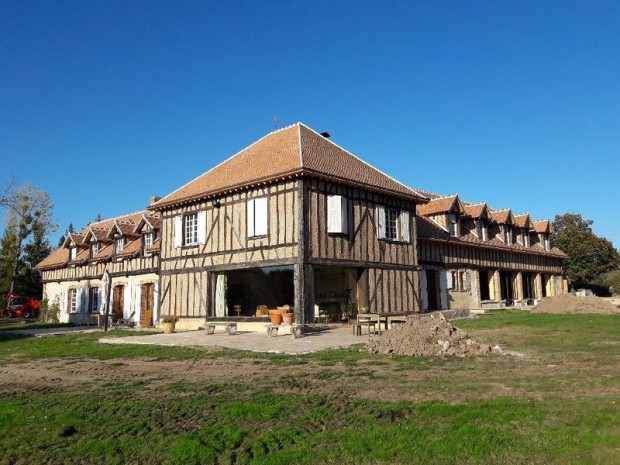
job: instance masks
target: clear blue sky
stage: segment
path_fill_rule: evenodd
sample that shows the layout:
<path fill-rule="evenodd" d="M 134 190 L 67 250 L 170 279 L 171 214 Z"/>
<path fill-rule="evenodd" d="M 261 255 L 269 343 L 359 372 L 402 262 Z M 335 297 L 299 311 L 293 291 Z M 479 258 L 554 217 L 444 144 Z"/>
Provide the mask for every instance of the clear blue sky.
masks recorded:
<path fill-rule="evenodd" d="M 618 208 L 620 167 L 620 3 L 600 1 L 435 2 L 303 1 L 162 2 L 102 1 L 30 2 L 3 0 L 0 7 L 0 184 L 29 181 L 51 193 L 61 231 L 72 221 L 78 229 L 101 213 L 105 218 L 144 208 L 149 196 L 167 194 L 273 129 L 272 116 L 278 115 L 281 127 L 301 120 L 318 131 L 329 131 L 334 141 L 408 185 L 444 194 L 458 192 L 465 201 L 486 201 L 495 208 L 511 207 L 515 213 L 528 212 L 536 219 L 574 211 L 595 221 L 594 230 L 620 246 L 620 213 Z"/>

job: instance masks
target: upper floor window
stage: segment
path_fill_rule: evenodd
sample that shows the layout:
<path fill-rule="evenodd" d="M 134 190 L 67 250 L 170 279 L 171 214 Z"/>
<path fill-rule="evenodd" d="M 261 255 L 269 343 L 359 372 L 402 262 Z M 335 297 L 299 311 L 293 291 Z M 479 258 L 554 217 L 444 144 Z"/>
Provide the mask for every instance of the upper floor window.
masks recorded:
<path fill-rule="evenodd" d="M 406 210 L 399 210 L 392 208 L 381 206 L 377 206 L 377 238 L 393 241 L 410 242 L 410 213 Z"/>
<path fill-rule="evenodd" d="M 348 231 L 348 209 L 347 200 L 345 197 L 338 195 L 329 195 L 327 198 L 327 233 L 333 233 L 346 234 Z"/>
<path fill-rule="evenodd" d="M 512 231 L 510 227 L 510 226 L 505 224 L 502 228 L 503 228 L 503 240 L 505 244 L 512 244 Z"/>
<path fill-rule="evenodd" d="M 548 234 L 544 234 L 544 249 L 548 251 L 549 249 L 550 251 L 550 242 Z"/>
<path fill-rule="evenodd" d="M 71 247 L 70 250 L 70 259 L 74 261 L 77 255 L 77 247 Z"/>
<path fill-rule="evenodd" d="M 481 219 L 480 219 L 476 221 L 476 232 L 478 239 L 484 241 L 488 240 L 487 226 L 486 225 L 485 221 Z"/>
<path fill-rule="evenodd" d="M 93 258 L 98 254 L 99 250 L 99 243 L 97 242 L 92 242 L 90 248 L 90 254 L 91 258 Z"/>
<path fill-rule="evenodd" d="M 148 232 L 143 234 L 143 255 L 149 255 L 148 250 L 152 247 L 153 243 L 153 232 Z"/>
<path fill-rule="evenodd" d="M 206 239 L 206 211 L 201 211 L 194 213 L 188 213 L 184 215 L 179 215 L 174 218 L 174 243 L 175 247 L 188 246 L 192 246 L 205 243 Z"/>
<path fill-rule="evenodd" d="M 268 232 L 268 199 L 265 197 L 247 200 L 247 237 L 266 236 Z"/>
<path fill-rule="evenodd" d="M 448 225 L 449 229 L 449 233 L 451 237 L 459 237 L 460 233 L 459 229 L 459 223 L 458 218 L 456 214 L 449 214 L 449 223 Z"/>
<path fill-rule="evenodd" d="M 100 288 L 98 287 L 90 287 L 89 290 L 89 312 L 94 313 L 98 312 L 99 311 L 100 299 Z"/>
<path fill-rule="evenodd" d="M 530 247 L 529 231 L 525 228 L 523 228 L 522 231 L 522 245 L 525 247 Z"/>
<path fill-rule="evenodd" d="M 121 253 L 124 247 L 124 238 L 122 237 L 118 238 L 117 238 L 115 242 L 115 253 L 117 254 Z"/>

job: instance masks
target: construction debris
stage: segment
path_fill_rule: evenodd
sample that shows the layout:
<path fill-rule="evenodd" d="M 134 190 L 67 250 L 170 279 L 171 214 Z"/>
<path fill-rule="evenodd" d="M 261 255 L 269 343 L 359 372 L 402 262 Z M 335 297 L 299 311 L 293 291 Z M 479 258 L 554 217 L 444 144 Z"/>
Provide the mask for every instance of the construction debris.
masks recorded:
<path fill-rule="evenodd" d="M 609 314 L 620 313 L 620 309 L 609 302 L 599 297 L 593 296 L 580 297 L 570 294 L 563 294 L 547 298 L 533 308 L 533 311 L 545 313 L 594 313 Z"/>
<path fill-rule="evenodd" d="M 410 316 L 405 323 L 389 330 L 378 337 L 369 339 L 366 344 L 366 350 L 371 353 L 416 356 L 439 356 L 450 355 L 464 357 L 479 355 L 485 355 L 503 352 L 499 346 L 492 347 L 487 344 L 480 344 L 465 332 L 455 327 L 441 314 L 429 314 L 425 315 Z"/>

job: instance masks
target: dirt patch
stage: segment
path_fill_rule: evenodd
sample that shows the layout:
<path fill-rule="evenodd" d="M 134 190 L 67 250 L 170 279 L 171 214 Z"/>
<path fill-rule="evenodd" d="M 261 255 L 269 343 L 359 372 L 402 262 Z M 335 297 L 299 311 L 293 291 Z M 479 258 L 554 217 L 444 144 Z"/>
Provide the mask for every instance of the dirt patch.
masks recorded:
<path fill-rule="evenodd" d="M 544 300 L 532 309 L 533 311 L 545 313 L 592 313 L 609 314 L 620 313 L 620 309 L 609 302 L 601 298 L 593 296 L 584 297 L 580 297 L 570 294 L 562 294 L 557 296 L 551 297 Z"/>
<path fill-rule="evenodd" d="M 370 339 L 365 346 L 369 353 L 417 356 L 434 356 L 451 355 L 464 357 L 479 355 L 485 355 L 502 352 L 499 347 L 493 348 L 487 344 L 480 344 L 465 332 L 455 327 L 441 314 L 430 314 L 410 317 L 407 322 L 386 332 L 377 338 Z"/>

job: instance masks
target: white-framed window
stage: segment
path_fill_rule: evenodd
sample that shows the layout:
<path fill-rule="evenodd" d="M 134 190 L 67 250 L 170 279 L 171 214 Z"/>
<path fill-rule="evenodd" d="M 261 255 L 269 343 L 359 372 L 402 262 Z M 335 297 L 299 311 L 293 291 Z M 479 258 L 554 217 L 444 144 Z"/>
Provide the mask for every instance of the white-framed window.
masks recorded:
<path fill-rule="evenodd" d="M 459 237 L 460 233 L 459 223 L 458 216 L 455 214 L 449 214 L 449 219 L 448 223 L 450 237 Z"/>
<path fill-rule="evenodd" d="M 522 228 L 522 245 L 525 247 L 530 247 L 530 243 L 529 232 L 525 227 L 523 230 Z"/>
<path fill-rule="evenodd" d="M 100 302 L 100 287 L 89 287 L 89 300 L 88 309 L 90 313 L 95 313 L 99 312 Z"/>
<path fill-rule="evenodd" d="M 410 212 L 407 210 L 398 210 L 394 208 L 381 206 L 377 206 L 376 211 L 376 218 L 377 238 L 392 241 L 410 242 L 410 227 L 411 229 Z"/>
<path fill-rule="evenodd" d="M 348 203 L 345 197 L 338 195 L 327 195 L 327 232 L 337 234 L 346 234 L 348 231 Z"/>
<path fill-rule="evenodd" d="M 72 288 L 68 290 L 67 297 L 67 311 L 70 313 L 75 313 L 77 310 L 77 290 L 76 288 Z"/>
<path fill-rule="evenodd" d="M 476 233 L 479 240 L 486 241 L 488 240 L 488 236 L 486 222 L 482 219 L 478 219 L 476 222 Z"/>
<path fill-rule="evenodd" d="M 122 237 L 115 239 L 115 253 L 117 254 L 121 253 L 124 247 L 124 238 Z"/>
<path fill-rule="evenodd" d="M 183 245 L 194 245 L 198 244 L 198 217 L 197 213 L 190 213 L 183 216 Z"/>
<path fill-rule="evenodd" d="M 143 255 L 147 256 L 149 255 L 148 250 L 152 247 L 153 243 L 154 233 L 152 232 L 147 232 L 143 234 Z"/>
<path fill-rule="evenodd" d="M 503 228 L 503 239 L 505 244 L 512 244 L 512 233 L 511 229 L 509 225 L 505 224 L 502 228 Z"/>
<path fill-rule="evenodd" d="M 544 249 L 548 251 L 549 249 L 550 251 L 550 242 L 548 234 L 544 234 Z"/>
<path fill-rule="evenodd" d="M 247 237 L 254 237 L 263 236 L 268 234 L 268 201 L 267 197 L 262 197 L 248 200 L 247 205 Z"/>
<path fill-rule="evenodd" d="M 99 243 L 97 242 L 92 242 L 90 248 L 90 249 L 91 258 L 93 258 L 98 254 L 99 250 Z"/>
<path fill-rule="evenodd" d="M 77 256 L 77 247 L 71 247 L 70 250 L 70 258 L 71 260 L 75 260 Z"/>

